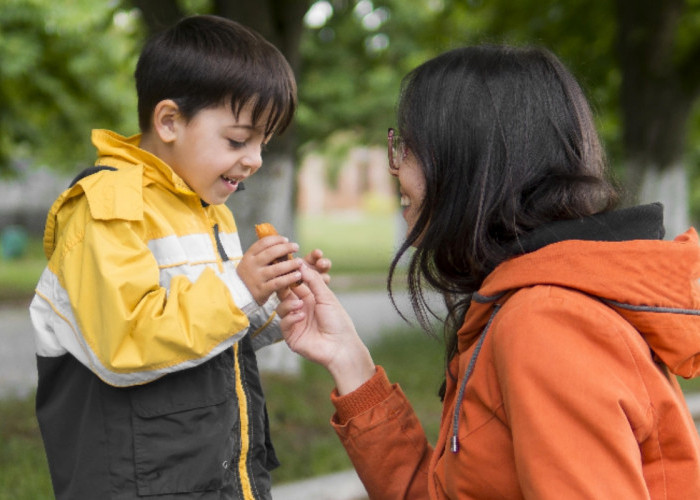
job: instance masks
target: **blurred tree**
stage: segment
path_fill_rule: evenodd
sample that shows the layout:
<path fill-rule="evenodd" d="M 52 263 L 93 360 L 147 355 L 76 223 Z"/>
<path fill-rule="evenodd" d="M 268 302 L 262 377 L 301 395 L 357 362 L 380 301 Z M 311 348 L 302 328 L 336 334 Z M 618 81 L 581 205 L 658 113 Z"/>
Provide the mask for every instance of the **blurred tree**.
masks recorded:
<path fill-rule="evenodd" d="M 132 74 L 143 36 L 171 24 L 182 16 L 197 12 L 224 15 L 255 28 L 280 48 L 299 75 L 300 105 L 295 127 L 272 142 L 264 167 L 248 184 L 248 191 L 231 198 L 245 241 L 251 225 L 262 220 L 273 220 L 282 232 L 292 235 L 293 164 L 299 144 L 337 154 L 351 142 L 384 144 L 386 127 L 392 125 L 401 76 L 424 60 L 457 45 L 487 41 L 542 44 L 551 48 L 567 63 L 582 82 L 597 112 L 598 124 L 613 163 L 626 166 L 626 183 L 633 195 L 641 192 L 642 201 L 662 199 L 669 213 L 669 235 L 678 232 L 686 223 L 673 224 L 677 206 L 685 213 L 686 171 L 700 179 L 700 167 L 688 168 L 689 158 L 700 160 L 700 148 L 687 138 L 700 139 L 700 114 L 696 112 L 700 73 L 700 0 L 637 1 L 539 0 L 427 0 L 421 3 L 398 0 L 128 0 L 111 2 L 31 0 L 6 0 L 0 3 L 0 158 L 0 174 L 28 162 L 75 169 L 92 161 L 94 152 L 89 140 L 89 128 L 106 127 L 125 133 L 137 132 Z M 678 179 L 667 194 L 654 193 L 652 188 L 666 185 L 669 179 Z M 694 203 L 700 208 L 700 189 Z"/>
<path fill-rule="evenodd" d="M 325 11 L 322 21 L 308 31 L 302 46 L 305 59 L 301 90 L 303 98 L 299 118 L 306 139 L 331 137 L 337 127 L 355 129 L 360 139 L 381 142 L 387 123 L 391 121 L 401 75 L 425 59 L 459 44 L 486 42 L 545 45 L 561 57 L 581 81 L 595 109 L 598 125 L 613 164 L 621 167 L 628 203 L 662 201 L 666 208 L 667 234 L 673 236 L 688 227 L 687 174 L 697 171 L 685 165 L 689 134 L 700 135 L 697 124 L 692 127 L 692 114 L 700 86 L 700 0 L 670 0 L 665 2 L 629 0 L 604 1 L 569 0 L 565 3 L 555 0 L 434 0 L 423 2 L 407 2 L 399 0 L 318 0 L 311 8 Z"/>
<path fill-rule="evenodd" d="M 464 40 L 467 32 L 478 29 L 481 17 L 461 15 L 457 6 L 446 6 L 439 2 L 407 2 L 400 0 L 320 0 L 313 4 L 307 15 L 307 27 L 302 40 L 301 104 L 298 116 L 302 143 L 318 147 L 339 131 L 349 140 L 385 145 L 387 128 L 393 124 L 401 78 L 412 68 L 449 47 L 457 40 Z"/>
<path fill-rule="evenodd" d="M 623 141 L 628 185 L 642 202 L 661 200 L 666 208 L 666 224 L 668 236 L 675 236 L 688 227 L 688 188 L 685 158 L 691 113 L 700 91 L 700 5 L 697 0 L 667 0 L 663 2 L 626 0 L 616 0 L 616 11 L 618 24 L 617 55 L 622 75 L 620 94 L 623 125 Z"/>
<path fill-rule="evenodd" d="M 121 12 L 107 2 L 94 3 L 89 0 L 76 0 L 70 3 L 47 0 L 7 0 L 0 3 L 0 124 L 0 175 L 15 174 L 26 164 L 36 164 L 64 170 L 80 168 L 92 162 L 94 150 L 90 143 L 89 130 L 94 127 L 128 128 L 136 122 L 130 116 L 135 103 L 131 80 L 134 56 L 133 25 L 127 13 Z"/>

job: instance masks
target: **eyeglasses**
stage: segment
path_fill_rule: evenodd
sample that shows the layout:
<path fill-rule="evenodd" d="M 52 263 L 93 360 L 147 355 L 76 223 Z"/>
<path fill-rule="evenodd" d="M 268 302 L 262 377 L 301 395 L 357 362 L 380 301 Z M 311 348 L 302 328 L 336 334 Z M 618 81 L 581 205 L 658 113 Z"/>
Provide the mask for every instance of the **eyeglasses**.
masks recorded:
<path fill-rule="evenodd" d="M 388 151 L 389 167 L 390 171 L 395 172 L 399 171 L 400 163 L 406 158 L 406 148 L 404 140 L 399 136 L 393 128 L 388 128 Z"/>

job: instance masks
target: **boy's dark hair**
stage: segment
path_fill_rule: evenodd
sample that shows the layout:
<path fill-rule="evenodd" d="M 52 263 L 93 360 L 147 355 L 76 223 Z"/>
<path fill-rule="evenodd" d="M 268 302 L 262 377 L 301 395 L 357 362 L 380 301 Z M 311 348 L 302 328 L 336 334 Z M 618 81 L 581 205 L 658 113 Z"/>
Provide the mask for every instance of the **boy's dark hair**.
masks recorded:
<path fill-rule="evenodd" d="M 546 49 L 487 46 L 458 48 L 430 60 L 409 73 L 404 80 L 398 108 L 398 127 L 408 149 L 416 157 L 425 178 L 425 195 L 418 220 L 392 263 L 388 286 L 401 255 L 415 242 L 420 241 L 410 263 L 409 282 L 413 305 L 419 319 L 425 319 L 426 304 L 421 298 L 421 279 L 464 305 L 495 267 L 513 254 L 519 238 L 550 222 L 583 217 L 614 208 L 618 198 L 617 190 L 606 177 L 606 164 L 589 106 L 578 83 L 560 61 Z"/>
<path fill-rule="evenodd" d="M 189 120 L 200 110 L 228 102 L 236 118 L 247 103 L 254 102 L 252 116 L 254 125 L 269 108 L 270 113 L 264 126 L 265 135 L 282 132 L 291 122 L 297 103 L 295 79 L 291 68 L 280 51 L 256 32 L 234 21 L 216 16 L 201 15 L 184 18 L 172 27 L 151 37 L 144 46 L 135 70 L 139 124 L 141 131 L 146 133 L 151 127 L 152 114 L 158 102 L 167 99 L 175 100 L 185 119 Z"/>

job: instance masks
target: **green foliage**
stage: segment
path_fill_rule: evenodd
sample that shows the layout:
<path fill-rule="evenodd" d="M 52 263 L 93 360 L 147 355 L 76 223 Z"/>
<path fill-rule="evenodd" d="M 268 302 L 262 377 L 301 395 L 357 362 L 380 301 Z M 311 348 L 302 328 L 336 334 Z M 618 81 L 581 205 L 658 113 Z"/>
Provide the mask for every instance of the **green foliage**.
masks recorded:
<path fill-rule="evenodd" d="M 354 130 L 362 143 L 384 144 L 386 129 L 394 123 L 395 107 L 402 77 L 418 64 L 455 44 L 455 39 L 466 42 L 465 29 L 478 29 L 479 18 L 467 16 L 463 8 L 448 9 L 439 2 L 407 2 L 400 0 L 386 0 L 373 2 L 365 1 L 332 1 L 332 16 L 319 27 L 309 27 L 302 38 L 301 49 L 303 61 L 299 87 L 300 105 L 297 117 L 302 144 L 309 141 L 323 142 L 339 130 Z"/>
<path fill-rule="evenodd" d="M 620 71 L 615 49 L 618 24 L 615 2 L 532 0 L 431 0 L 411 3 L 404 0 L 318 0 L 311 5 L 331 7 L 328 19 L 304 30 L 300 44 L 302 61 L 299 79 L 300 105 L 296 120 L 300 142 L 333 158 L 339 151 L 337 143 L 326 148 L 325 142 L 339 134 L 368 145 L 384 145 L 386 127 L 393 125 L 401 79 L 410 69 L 442 51 L 464 44 L 490 42 L 545 45 L 562 58 L 582 83 L 596 111 L 597 123 L 614 166 L 622 159 L 622 126 L 619 110 Z M 137 132 L 132 70 L 145 32 L 129 0 L 111 2 L 31 0 L 6 0 L 0 3 L 0 156 L 0 173 L 11 173 L 27 164 L 43 164 L 65 169 L 93 162 L 89 133 L 91 128 L 110 127 L 126 134 Z M 674 62 L 697 52 L 700 41 L 700 0 L 687 0 L 674 37 Z M 700 179 L 700 163 L 696 149 L 700 131 L 697 112 L 692 116 L 688 139 L 688 162 L 693 176 Z M 181 0 L 173 4 L 186 13 L 213 12 L 217 6 L 210 0 Z M 700 198 L 695 188 L 691 194 L 693 200 Z"/>
<path fill-rule="evenodd" d="M 0 173 L 12 173 L 13 169 L 26 164 L 43 164 L 65 169 L 92 162 L 94 154 L 89 138 L 90 129 L 98 127 L 118 128 L 135 131 L 135 97 L 131 80 L 137 38 L 134 23 L 127 12 L 117 10 L 112 3 L 81 0 L 66 3 L 47 0 L 11 0 L 0 3 L 0 61 L 0 110 Z"/>
<path fill-rule="evenodd" d="M 386 128 L 394 123 L 395 106 L 399 92 L 401 79 L 406 73 L 429 58 L 454 47 L 477 43 L 541 44 L 551 49 L 568 64 L 582 83 L 596 111 L 600 131 L 612 156 L 619 157 L 621 132 L 617 109 L 620 77 L 614 54 L 615 24 L 613 6 L 608 2 L 588 2 L 584 0 L 573 0 L 564 6 L 555 0 L 515 2 L 507 0 L 436 0 L 428 2 L 407 2 L 400 0 L 379 0 L 371 1 L 332 1 L 333 14 L 321 27 L 306 29 L 301 46 L 304 61 L 300 84 L 300 108 L 297 116 L 302 142 L 313 141 L 313 147 L 334 136 L 335 131 L 351 129 L 360 142 L 383 145 Z M 364 17 L 380 10 L 386 20 L 371 30 L 363 25 Z M 386 38 L 386 48 L 371 50 L 369 42 L 378 35 Z"/>

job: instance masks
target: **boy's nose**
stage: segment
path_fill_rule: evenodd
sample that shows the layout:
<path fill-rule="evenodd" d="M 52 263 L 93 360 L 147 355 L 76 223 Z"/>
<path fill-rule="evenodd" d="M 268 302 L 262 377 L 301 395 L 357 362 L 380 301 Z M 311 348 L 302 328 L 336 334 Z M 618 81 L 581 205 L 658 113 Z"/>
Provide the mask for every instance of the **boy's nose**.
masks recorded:
<path fill-rule="evenodd" d="M 251 174 L 255 172 L 262 164 L 262 153 L 260 149 L 253 149 L 251 148 L 246 154 L 243 158 L 241 163 L 246 167 L 251 170 Z"/>

